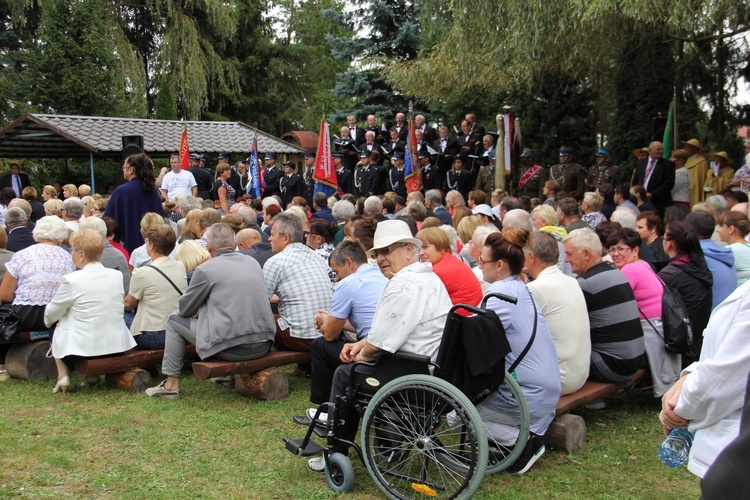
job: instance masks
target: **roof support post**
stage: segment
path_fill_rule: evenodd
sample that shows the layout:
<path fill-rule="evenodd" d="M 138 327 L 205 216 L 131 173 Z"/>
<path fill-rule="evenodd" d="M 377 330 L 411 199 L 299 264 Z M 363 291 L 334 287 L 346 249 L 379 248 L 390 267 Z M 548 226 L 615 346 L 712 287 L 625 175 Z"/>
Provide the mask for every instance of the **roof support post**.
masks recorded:
<path fill-rule="evenodd" d="M 91 184 L 92 194 L 96 193 L 95 185 L 94 166 L 94 157 L 93 152 L 90 152 L 90 168 Z"/>

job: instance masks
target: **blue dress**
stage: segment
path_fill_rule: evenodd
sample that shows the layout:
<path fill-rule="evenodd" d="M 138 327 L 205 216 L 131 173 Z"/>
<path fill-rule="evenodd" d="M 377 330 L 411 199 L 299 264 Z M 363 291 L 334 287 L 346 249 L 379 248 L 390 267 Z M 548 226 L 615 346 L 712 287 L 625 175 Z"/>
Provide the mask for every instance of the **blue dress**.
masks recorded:
<path fill-rule="evenodd" d="M 117 187 L 112 194 L 108 202 L 104 217 L 111 217 L 117 221 L 121 227 L 123 246 L 131 253 L 137 248 L 145 243 L 140 232 L 140 221 L 146 213 L 151 212 L 163 215 L 161 199 L 155 186 L 150 192 L 144 191 L 141 180 L 136 178 Z"/>

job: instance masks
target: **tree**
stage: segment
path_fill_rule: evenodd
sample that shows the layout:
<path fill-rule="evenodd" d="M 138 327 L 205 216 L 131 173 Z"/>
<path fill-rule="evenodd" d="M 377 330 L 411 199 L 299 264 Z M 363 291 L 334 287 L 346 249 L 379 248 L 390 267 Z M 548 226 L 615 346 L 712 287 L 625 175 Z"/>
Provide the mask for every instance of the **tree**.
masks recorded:
<path fill-rule="evenodd" d="M 155 101 L 153 118 L 158 119 L 171 120 L 175 120 L 179 119 L 177 107 L 177 100 L 166 78 L 163 78 L 158 91 Z"/>
<path fill-rule="evenodd" d="M 419 6 L 407 0 L 355 0 L 356 7 L 345 15 L 345 24 L 357 33 L 365 33 L 348 40 L 333 36 L 329 37 L 333 56 L 340 61 L 353 61 L 350 69 L 339 74 L 333 92 L 345 103 L 331 115 L 331 121 L 343 121 L 348 114 L 355 114 L 360 120 L 370 114 L 390 119 L 398 112 L 406 112 L 409 97 L 394 89 L 391 82 L 386 81 L 381 71 L 385 62 L 390 59 L 411 60 L 415 58 L 419 49 L 421 30 L 419 22 Z"/>

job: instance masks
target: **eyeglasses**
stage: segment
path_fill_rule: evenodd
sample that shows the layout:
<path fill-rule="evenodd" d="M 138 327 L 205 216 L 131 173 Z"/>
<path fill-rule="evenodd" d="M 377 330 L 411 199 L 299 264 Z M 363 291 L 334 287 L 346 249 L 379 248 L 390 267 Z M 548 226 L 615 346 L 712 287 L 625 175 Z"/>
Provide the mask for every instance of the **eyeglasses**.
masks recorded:
<path fill-rule="evenodd" d="M 308 231 L 306 231 L 303 233 L 304 237 L 313 236 L 320 236 L 319 234 Z"/>
<path fill-rule="evenodd" d="M 621 247 L 610 247 L 609 249 L 609 253 L 611 254 L 615 254 L 615 253 L 619 254 L 623 254 L 633 250 L 629 247 L 625 246 Z"/>
<path fill-rule="evenodd" d="M 489 260 L 485 260 L 481 258 L 481 255 L 478 260 L 478 264 L 480 268 L 484 266 L 485 264 L 494 262 L 496 261 Z"/>
<path fill-rule="evenodd" d="M 371 250 L 371 254 L 373 258 L 377 258 L 381 255 L 389 255 L 398 248 L 405 246 L 405 244 L 401 243 L 394 243 L 389 246 L 384 248 L 376 249 Z"/>

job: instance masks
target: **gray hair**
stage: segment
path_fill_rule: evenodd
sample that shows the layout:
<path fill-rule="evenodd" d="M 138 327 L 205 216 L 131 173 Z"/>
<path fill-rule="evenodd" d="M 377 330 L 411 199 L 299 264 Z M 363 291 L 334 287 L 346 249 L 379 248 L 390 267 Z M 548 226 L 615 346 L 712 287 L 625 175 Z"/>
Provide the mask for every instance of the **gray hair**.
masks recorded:
<path fill-rule="evenodd" d="M 225 248 L 234 248 L 235 240 L 235 233 L 227 223 L 218 223 L 210 226 L 205 233 L 206 241 L 210 245 L 212 250 L 215 251 Z"/>
<path fill-rule="evenodd" d="M 716 194 L 706 198 L 706 202 L 714 207 L 719 214 L 727 210 L 727 202 L 724 196 Z"/>
<path fill-rule="evenodd" d="M 593 230 L 584 228 L 574 230 L 566 236 L 563 240 L 564 243 L 571 242 L 575 248 L 576 248 L 580 251 L 587 249 L 595 256 L 601 256 L 602 252 L 602 244 L 597 234 Z"/>
<path fill-rule="evenodd" d="M 33 236 L 35 241 L 40 242 L 47 240 L 56 242 L 61 245 L 69 236 L 69 229 L 63 220 L 56 216 L 45 216 L 38 220 L 33 231 Z"/>
<path fill-rule="evenodd" d="M 291 243 L 300 243 L 303 241 L 304 233 L 303 225 L 300 218 L 291 213 L 283 212 L 274 217 L 273 222 L 273 226 L 276 227 L 277 234 L 282 235 L 289 235 Z"/>
<path fill-rule="evenodd" d="M 26 225 L 27 221 L 27 215 L 23 209 L 19 207 L 12 207 L 7 210 L 5 214 L 5 226 L 9 228 L 17 226 L 21 226 Z"/>
<path fill-rule="evenodd" d="M 611 222 L 618 222 L 623 228 L 627 228 L 635 230 L 636 228 L 637 215 L 634 211 L 627 207 L 619 206 L 613 213 L 611 217 Z"/>
<path fill-rule="evenodd" d="M 326 194 L 322 192 L 317 192 L 319 193 L 315 193 L 313 197 L 313 201 L 314 205 L 320 208 L 324 208 L 328 206 L 328 198 Z"/>
<path fill-rule="evenodd" d="M 342 266 L 347 258 L 351 259 L 355 264 L 366 264 L 368 261 L 364 248 L 358 243 L 346 240 L 343 240 L 333 251 L 329 257 L 329 262 L 338 266 Z"/>
<path fill-rule="evenodd" d="M 425 198 L 426 202 L 430 202 L 433 207 L 442 206 L 442 195 L 440 191 L 436 189 L 430 189 L 425 194 Z"/>
<path fill-rule="evenodd" d="M 261 203 L 263 208 L 264 209 L 271 205 L 276 205 L 280 206 L 279 202 L 276 198 L 272 196 L 269 196 L 265 198 L 264 197 Z"/>
<path fill-rule="evenodd" d="M 557 239 L 549 233 L 543 231 L 539 231 L 530 235 L 529 242 L 527 248 L 532 251 L 540 262 L 547 264 L 556 264 L 560 258 L 560 253 Z"/>
<path fill-rule="evenodd" d="M 382 213 L 383 205 L 382 200 L 377 196 L 374 195 L 367 198 L 364 203 L 364 210 L 367 215 L 373 215 Z"/>
<path fill-rule="evenodd" d="M 337 222 L 343 222 L 356 213 L 354 205 L 350 202 L 345 200 L 340 200 L 335 203 L 332 208 L 332 215 Z"/>
<path fill-rule="evenodd" d="M 66 210 L 66 217 L 70 219 L 80 219 L 83 214 L 84 204 L 80 200 L 76 199 L 66 199 L 63 203 L 63 209 Z"/>
<path fill-rule="evenodd" d="M 88 217 L 79 223 L 79 229 L 89 229 L 93 230 L 101 235 L 105 240 L 107 233 L 107 227 L 105 222 L 101 218 L 95 217 Z"/>
<path fill-rule="evenodd" d="M 458 235 L 456 229 L 450 225 L 444 224 L 438 227 L 447 235 L 450 242 L 452 253 L 457 253 L 457 245 Z"/>
<path fill-rule="evenodd" d="M 427 210 L 424 204 L 421 201 L 415 200 L 408 203 L 404 212 L 404 215 L 410 216 L 418 221 L 423 221 L 426 215 Z"/>
<path fill-rule="evenodd" d="M 241 219 L 243 223 L 245 228 L 257 228 L 257 214 L 253 208 L 245 206 L 236 210 L 236 215 Z"/>
<path fill-rule="evenodd" d="M 177 206 L 180 212 L 186 215 L 192 210 L 197 209 L 202 209 L 202 205 L 198 199 L 192 196 L 184 196 L 176 200 Z"/>
<path fill-rule="evenodd" d="M 584 194 L 583 201 L 588 205 L 591 210 L 595 212 L 600 211 L 603 205 L 603 198 L 598 193 L 594 192 L 588 192 Z"/>
<path fill-rule="evenodd" d="M 534 230 L 533 221 L 529 213 L 521 209 L 513 209 L 506 213 L 503 218 L 503 227 L 517 230 L 520 229 L 526 229 L 530 232 Z"/>
<path fill-rule="evenodd" d="M 487 238 L 490 234 L 499 232 L 497 228 L 491 227 L 479 226 L 474 232 L 471 239 L 471 244 L 476 248 L 480 249 L 484 247 Z"/>

